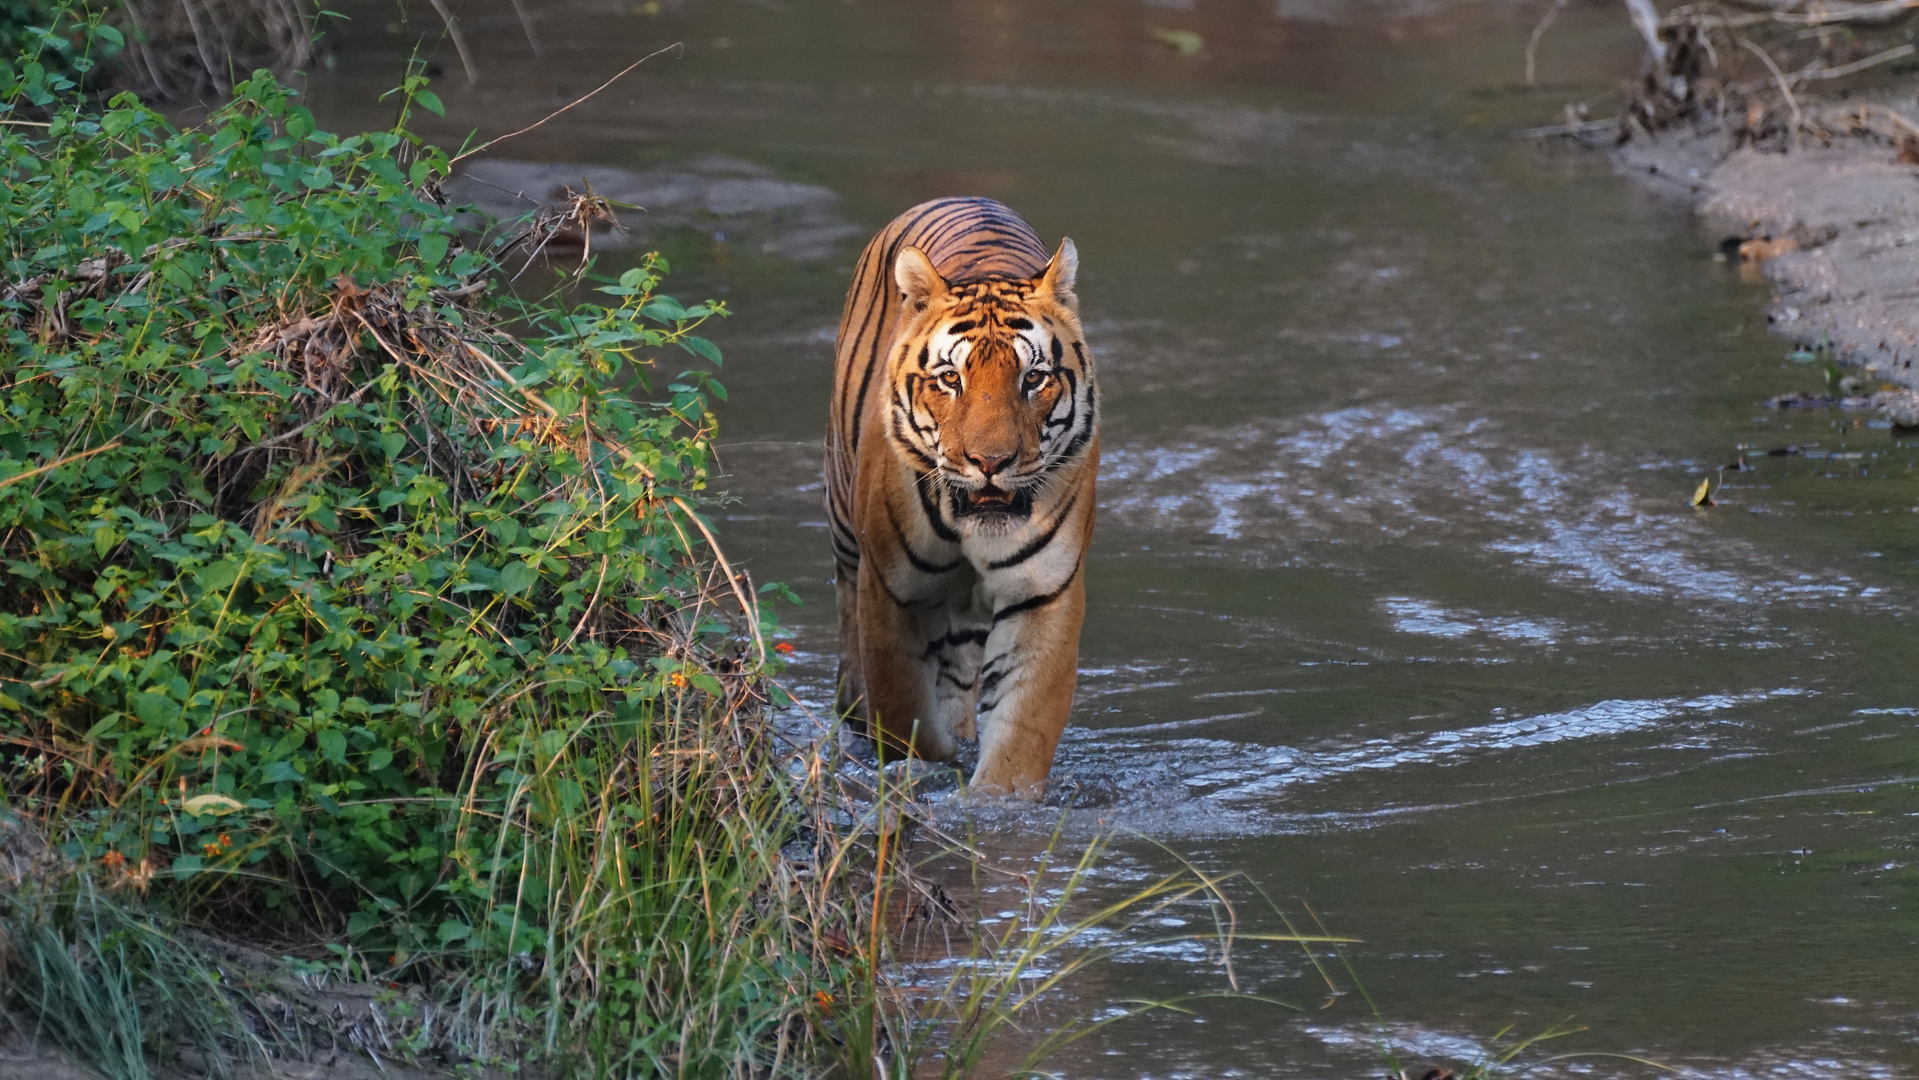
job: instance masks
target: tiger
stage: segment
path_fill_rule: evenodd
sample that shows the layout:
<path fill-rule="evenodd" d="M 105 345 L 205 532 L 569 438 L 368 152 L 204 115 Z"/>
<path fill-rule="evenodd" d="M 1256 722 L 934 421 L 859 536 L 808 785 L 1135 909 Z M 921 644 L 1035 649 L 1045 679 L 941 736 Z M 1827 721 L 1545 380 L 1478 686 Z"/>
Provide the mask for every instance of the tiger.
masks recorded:
<path fill-rule="evenodd" d="M 1069 237 L 1049 256 L 1032 227 L 1009 207 L 987 198 L 957 197 L 929 201 L 904 212 L 870 240 L 857 263 L 838 329 L 824 468 L 840 635 L 837 712 L 875 739 L 881 753 L 954 761 L 962 738 L 980 740 L 969 790 L 1028 799 L 1041 797 L 1071 710 L 1085 603 L 1084 570 L 1094 526 L 1099 414 L 1094 369 L 1078 314 L 1076 249 Z"/>

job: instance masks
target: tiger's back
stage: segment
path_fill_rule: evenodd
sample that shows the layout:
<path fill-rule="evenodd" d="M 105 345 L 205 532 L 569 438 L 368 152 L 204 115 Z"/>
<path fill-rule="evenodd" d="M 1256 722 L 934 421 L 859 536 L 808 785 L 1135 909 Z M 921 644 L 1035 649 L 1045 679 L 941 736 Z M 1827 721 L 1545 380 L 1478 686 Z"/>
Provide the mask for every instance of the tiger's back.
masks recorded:
<path fill-rule="evenodd" d="M 884 745 L 945 759 L 982 724 L 977 787 L 1031 794 L 1041 789 L 1072 700 L 1083 597 L 1080 567 L 1091 536 L 1097 456 L 1097 398 L 1073 292 L 1077 256 L 1069 240 L 1050 258 L 1029 224 L 991 199 L 953 198 L 924 203 L 897 218 L 870 241 L 859 259 L 840 324 L 826 447 L 825 478 L 841 625 L 840 711 L 872 726 Z"/>

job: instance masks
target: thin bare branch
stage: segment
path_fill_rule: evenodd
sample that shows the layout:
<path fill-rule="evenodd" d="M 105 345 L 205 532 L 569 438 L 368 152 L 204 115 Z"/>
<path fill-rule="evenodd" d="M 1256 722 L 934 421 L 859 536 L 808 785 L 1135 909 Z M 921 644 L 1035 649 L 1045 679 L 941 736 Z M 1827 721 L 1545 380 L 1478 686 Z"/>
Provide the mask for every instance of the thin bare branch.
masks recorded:
<path fill-rule="evenodd" d="M 460 161 L 480 153 L 497 144 L 534 130 L 562 114 L 583 103 L 611 86 L 620 79 L 649 60 L 670 51 L 683 48 L 682 44 L 677 42 L 647 55 L 632 63 L 593 90 L 556 110 L 532 124 L 502 136 L 490 140 L 450 159 L 449 165 L 456 164 Z"/>

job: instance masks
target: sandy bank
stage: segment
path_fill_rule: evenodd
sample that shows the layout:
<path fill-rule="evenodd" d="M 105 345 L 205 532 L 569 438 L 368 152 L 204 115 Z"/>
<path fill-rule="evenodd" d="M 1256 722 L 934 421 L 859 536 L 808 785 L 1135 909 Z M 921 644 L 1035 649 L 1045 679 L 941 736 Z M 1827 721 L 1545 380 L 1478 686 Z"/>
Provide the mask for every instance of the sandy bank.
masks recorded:
<path fill-rule="evenodd" d="M 1677 129 L 1627 142 L 1611 152 L 1617 169 L 1661 194 L 1685 201 L 1727 238 L 1726 256 L 1758 268 L 1774 286 L 1774 296 L 1766 314 L 1775 332 L 1807 346 L 1829 346 L 1835 361 L 1864 368 L 1859 392 L 1903 426 L 1919 426 L 1919 284 L 1919 169 L 1883 138 L 1843 135 L 1826 142 L 1803 136 L 1791 150 L 1738 147 L 1723 133 Z M 1912 102 L 1888 102 L 1896 111 L 1913 116 Z M 1902 389 L 1873 393 L 1879 383 Z"/>

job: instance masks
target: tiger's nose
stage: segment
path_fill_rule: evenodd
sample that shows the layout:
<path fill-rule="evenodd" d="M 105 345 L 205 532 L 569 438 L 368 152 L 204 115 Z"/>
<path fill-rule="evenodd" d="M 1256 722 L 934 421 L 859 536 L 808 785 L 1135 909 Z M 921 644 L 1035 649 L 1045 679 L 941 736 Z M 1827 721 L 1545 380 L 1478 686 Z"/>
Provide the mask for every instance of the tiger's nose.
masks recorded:
<path fill-rule="evenodd" d="M 986 455 L 976 454 L 969 451 L 966 456 L 981 472 L 985 477 L 989 479 L 1013 459 L 1011 454 Z"/>

